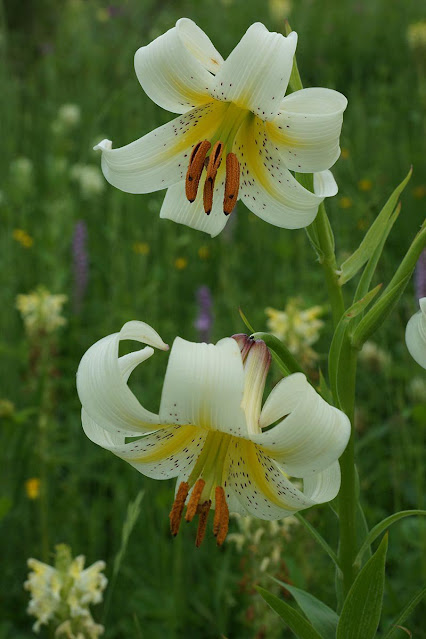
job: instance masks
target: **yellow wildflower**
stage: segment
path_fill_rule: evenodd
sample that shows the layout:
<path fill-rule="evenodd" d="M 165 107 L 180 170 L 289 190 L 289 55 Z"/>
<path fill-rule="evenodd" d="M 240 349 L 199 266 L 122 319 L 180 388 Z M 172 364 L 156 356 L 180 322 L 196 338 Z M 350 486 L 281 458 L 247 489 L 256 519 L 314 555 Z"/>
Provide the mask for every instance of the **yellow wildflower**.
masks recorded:
<path fill-rule="evenodd" d="M 359 230 L 363 230 L 367 229 L 369 225 L 368 221 L 364 218 L 361 218 L 357 223 L 357 227 Z"/>
<path fill-rule="evenodd" d="M 188 263 L 188 261 L 186 257 L 179 257 L 175 259 L 174 265 L 177 270 L 183 270 L 187 267 Z"/>
<path fill-rule="evenodd" d="M 352 207 L 353 204 L 352 199 L 346 196 L 344 196 L 339 199 L 339 204 L 340 208 L 344 209 L 348 209 Z"/>
<path fill-rule="evenodd" d="M 33 245 L 34 241 L 32 237 L 24 230 L 19 228 L 14 230 L 12 234 L 14 240 L 15 239 L 22 247 L 26 248 L 30 248 Z"/>
<path fill-rule="evenodd" d="M 25 488 L 28 499 L 34 500 L 38 498 L 40 494 L 40 486 L 41 482 L 39 478 L 34 477 L 26 480 L 25 483 Z"/>
<path fill-rule="evenodd" d="M 350 157 L 350 153 L 348 149 L 346 148 L 341 148 L 341 158 L 344 159 L 348 159 Z"/>
<path fill-rule="evenodd" d="M 210 251 L 208 247 L 204 245 L 198 248 L 198 255 L 200 259 L 205 260 L 207 260 L 210 256 Z"/>
<path fill-rule="evenodd" d="M 371 190 L 373 185 L 372 181 L 369 179 L 361 179 L 358 183 L 358 187 L 360 191 L 367 192 Z"/>
<path fill-rule="evenodd" d="M 135 242 L 133 245 L 133 251 L 137 254 L 143 255 L 145 256 L 149 254 L 150 252 L 150 245 L 146 242 Z"/>
<path fill-rule="evenodd" d="M 426 196 L 426 186 L 424 185 L 419 185 L 413 189 L 413 196 L 417 199 L 421 199 Z"/>

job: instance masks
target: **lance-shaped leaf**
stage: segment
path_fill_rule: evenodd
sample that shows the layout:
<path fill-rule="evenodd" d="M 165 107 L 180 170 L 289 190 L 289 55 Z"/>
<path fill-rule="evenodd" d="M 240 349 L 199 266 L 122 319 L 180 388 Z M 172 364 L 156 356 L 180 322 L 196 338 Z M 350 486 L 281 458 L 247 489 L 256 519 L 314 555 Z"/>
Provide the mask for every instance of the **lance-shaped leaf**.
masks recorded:
<path fill-rule="evenodd" d="M 281 340 L 272 334 L 264 332 L 256 332 L 251 335 L 251 338 L 263 340 L 269 349 L 282 372 L 286 375 L 296 372 L 304 372 L 300 365 L 289 350 Z"/>
<path fill-rule="evenodd" d="M 376 634 L 381 615 L 385 575 L 385 565 L 388 539 L 386 535 L 376 552 L 366 564 L 356 578 L 345 600 L 337 628 L 336 639 L 373 639 Z"/>
<path fill-rule="evenodd" d="M 375 271 L 386 241 L 389 234 L 395 222 L 399 215 L 401 208 L 401 204 L 399 203 L 389 219 L 386 230 L 380 242 L 372 254 L 365 267 L 358 284 L 354 298 L 354 302 L 362 298 L 368 291 Z"/>
<path fill-rule="evenodd" d="M 283 620 L 286 623 L 299 639 L 324 639 L 305 618 L 299 612 L 279 598 L 261 587 L 256 587 L 259 593 L 268 604 Z"/>
<path fill-rule="evenodd" d="M 426 246 L 426 219 L 420 230 L 414 239 L 409 249 L 390 282 L 379 299 L 375 304 L 366 314 L 352 334 L 351 338 L 351 342 L 354 347 L 360 349 L 366 340 L 376 331 L 389 315 L 399 300 L 410 278 L 422 251 Z"/>
<path fill-rule="evenodd" d="M 338 403 L 339 408 L 342 405 L 339 393 L 339 376 L 342 369 L 346 364 L 342 359 L 344 352 L 343 347 L 346 340 L 347 343 L 346 335 L 351 321 L 364 311 L 380 290 L 382 284 L 379 284 L 360 300 L 354 304 L 345 312 L 336 328 L 330 348 L 329 357 L 329 379 L 332 392 L 335 399 Z"/>
<path fill-rule="evenodd" d="M 339 619 L 338 614 L 321 601 L 309 593 L 303 590 L 283 582 L 273 579 L 284 588 L 290 592 L 315 629 L 319 632 L 323 639 L 334 639 Z"/>
<path fill-rule="evenodd" d="M 353 564 L 360 566 L 364 554 L 380 534 L 386 530 L 389 526 L 403 518 L 410 516 L 426 516 L 426 510 L 405 510 L 394 514 L 384 519 L 371 529 L 371 530 L 365 538 Z"/>
<path fill-rule="evenodd" d="M 426 585 L 408 601 L 398 616 L 393 622 L 390 627 L 383 639 L 389 639 L 393 635 L 394 631 L 398 629 L 401 625 L 413 611 L 426 595 Z"/>
<path fill-rule="evenodd" d="M 388 223 L 397 203 L 398 198 L 404 189 L 410 178 L 412 173 L 412 167 L 405 178 L 398 186 L 397 186 L 370 228 L 356 251 L 342 264 L 339 284 L 342 285 L 349 281 L 362 267 L 371 257 L 383 238 L 388 232 Z"/>

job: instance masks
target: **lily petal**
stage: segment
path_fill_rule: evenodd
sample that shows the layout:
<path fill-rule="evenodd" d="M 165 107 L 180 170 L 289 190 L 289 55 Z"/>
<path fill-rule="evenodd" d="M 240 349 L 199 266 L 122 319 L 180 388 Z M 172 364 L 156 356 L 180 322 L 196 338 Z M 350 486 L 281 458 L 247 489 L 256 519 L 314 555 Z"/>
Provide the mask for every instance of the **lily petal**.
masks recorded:
<path fill-rule="evenodd" d="M 419 299 L 420 310 L 410 318 L 407 324 L 405 337 L 408 350 L 415 361 L 421 366 L 426 369 L 426 297 Z"/>
<path fill-rule="evenodd" d="M 330 482 L 327 478 L 316 480 L 316 484 L 310 482 L 308 488 L 312 497 L 297 489 L 285 475 L 265 453 L 252 443 L 241 440 L 231 442 L 229 454 L 232 460 L 230 464 L 226 488 L 227 494 L 234 494 L 244 507 L 251 515 L 268 520 L 279 519 L 298 511 L 324 501 L 332 491 L 330 489 Z M 324 491 L 320 486 L 324 485 Z"/>
<path fill-rule="evenodd" d="M 190 424 L 207 429 L 217 430 L 236 436 L 247 437 L 247 430 L 244 412 L 241 407 L 244 387 L 244 372 L 239 348 L 235 340 L 227 337 L 216 344 L 192 343 L 177 337 L 174 341 L 170 355 L 164 383 L 160 407 L 160 419 L 165 423 Z"/>
<path fill-rule="evenodd" d="M 280 109 L 281 102 L 284 97 L 292 69 L 293 59 L 297 43 L 297 35 L 294 31 L 287 37 L 277 33 L 269 32 L 262 23 L 254 23 L 247 31 L 241 40 L 223 64 L 216 76 L 216 81 L 213 95 L 216 99 L 231 102 L 258 115 L 263 120 L 271 120 L 275 118 Z"/>
<path fill-rule="evenodd" d="M 160 217 L 166 219 L 170 219 L 177 223 L 186 225 L 191 228 L 205 232 L 214 237 L 220 233 L 226 224 L 229 218 L 223 211 L 223 197 L 225 185 L 225 172 L 221 165 L 215 183 L 212 209 L 209 215 L 205 214 L 203 203 L 203 189 L 201 183 L 198 191 L 197 196 L 194 202 L 190 203 L 186 197 L 185 192 L 185 182 L 180 182 L 170 187 L 167 191 L 160 213 Z"/>
<path fill-rule="evenodd" d="M 113 434 L 106 431 L 101 427 L 83 410 L 82 415 L 82 423 L 84 431 L 89 439 L 129 463 L 144 475 L 156 479 L 167 479 L 179 476 L 187 477 L 200 453 L 206 437 L 205 431 L 191 426 L 166 426 L 135 441 L 125 443 L 125 437 L 121 434 Z"/>
<path fill-rule="evenodd" d="M 350 421 L 343 412 L 329 405 L 311 386 L 302 373 L 296 373 L 282 380 L 276 385 L 266 402 L 260 418 L 261 427 L 267 427 L 271 422 L 271 418 L 278 419 L 285 416 L 283 420 L 266 432 L 251 437 L 252 441 L 259 445 L 266 454 L 280 464 L 285 473 L 297 477 L 305 477 L 329 467 L 344 451 L 350 436 Z"/>
<path fill-rule="evenodd" d="M 226 110 L 226 105 L 210 102 L 187 113 L 158 128 L 139 139 L 121 148 L 113 149 L 111 141 L 104 140 L 93 148 L 102 151 L 102 171 L 110 184 L 128 193 L 147 193 L 164 189 L 184 179 L 187 171 L 190 153 L 195 144 L 201 140 L 211 138 L 215 132 Z"/>
<path fill-rule="evenodd" d="M 267 122 L 266 127 L 269 138 L 279 147 L 284 163 L 288 169 L 300 172 L 318 172 L 330 168 L 336 161 L 340 154 L 339 140 L 343 119 L 343 113 L 347 105 L 347 99 L 339 92 L 324 88 L 308 88 L 290 94 L 283 99 L 280 112 L 273 122 Z"/>
<path fill-rule="evenodd" d="M 326 469 L 308 477 L 304 478 L 304 491 L 305 495 L 317 503 L 324 503 L 330 501 L 336 497 L 340 489 L 341 477 L 340 466 L 337 460 Z"/>
<path fill-rule="evenodd" d="M 205 33 L 192 21 L 186 18 L 177 21 L 176 26 L 157 38 L 146 46 L 142 47 L 136 52 L 134 62 L 136 74 L 142 87 L 149 97 L 157 104 L 167 110 L 176 113 L 184 113 L 211 100 L 211 94 L 214 77 L 212 76 L 220 67 L 223 60 Z"/>
<path fill-rule="evenodd" d="M 317 194 L 309 191 L 300 185 L 283 163 L 278 147 L 269 139 L 265 125 L 259 118 L 252 117 L 245 120 L 241 126 L 234 143 L 234 149 L 241 161 L 241 173 L 240 196 L 245 205 L 254 213 L 262 219 L 277 226 L 290 229 L 297 228 L 302 228 L 310 224 L 315 218 L 319 205 L 325 197 L 335 194 L 336 186 L 334 180 L 321 178 L 317 180 L 317 186 L 322 190 Z"/>
<path fill-rule="evenodd" d="M 119 358 L 119 340 L 129 339 L 138 341 L 162 350 L 168 350 L 167 346 L 153 328 L 142 322 L 133 321 L 125 324 L 119 333 L 112 334 L 95 343 L 83 356 L 77 372 L 77 390 L 84 410 L 99 426 L 113 434 L 121 433 L 122 436 L 133 436 L 154 430 L 161 424 L 159 416 L 145 409 L 140 403 L 127 385 L 127 379 L 135 366 L 149 358 L 154 353 L 153 348 L 146 347 L 124 358 Z"/>

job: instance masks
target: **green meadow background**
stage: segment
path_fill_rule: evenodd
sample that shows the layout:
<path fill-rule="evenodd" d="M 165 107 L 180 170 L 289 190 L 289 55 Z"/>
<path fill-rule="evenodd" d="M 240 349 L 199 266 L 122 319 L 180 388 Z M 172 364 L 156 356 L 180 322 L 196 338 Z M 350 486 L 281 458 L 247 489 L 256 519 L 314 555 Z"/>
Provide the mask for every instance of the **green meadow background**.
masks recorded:
<path fill-rule="evenodd" d="M 174 117 L 151 102 L 141 89 L 133 69 L 134 51 L 171 27 L 180 16 L 191 17 L 207 33 L 225 58 L 252 22 L 261 21 L 271 30 L 282 30 L 285 13 L 299 36 L 297 58 L 304 85 L 336 88 L 349 98 L 341 140 L 344 153 L 333 169 L 340 193 L 326 204 L 336 237 L 338 263 L 356 247 L 388 196 L 413 164 L 415 173 L 402 197 L 402 209 L 379 268 L 377 281 L 388 282 L 424 217 L 426 190 L 424 151 L 426 84 L 426 37 L 410 46 L 408 27 L 426 18 L 417 0 L 299 0 L 287 4 L 255 0 L 118 0 L 111 5 L 95 0 L 4 0 L 0 5 L 0 141 L 0 278 L 0 333 L 1 391 L 2 407 L 0 489 L 0 639 L 31 638 L 33 620 L 25 613 L 29 595 L 23 589 L 27 557 L 42 558 L 42 536 L 50 551 L 62 541 L 91 562 L 104 558 L 110 579 L 114 558 L 120 548 L 128 504 L 145 491 L 117 578 L 104 604 L 93 608 L 95 618 L 106 625 L 105 639 L 281 638 L 293 636 L 268 610 L 254 590 L 255 583 L 272 588 L 272 581 L 259 568 L 270 544 L 246 544 L 240 553 L 231 541 L 218 550 L 210 533 L 200 549 L 194 549 L 195 527 L 185 525 L 176 539 L 169 537 L 168 518 L 175 482 L 154 482 L 90 442 L 82 432 L 74 377 L 80 358 L 93 341 L 118 330 L 130 318 L 149 322 L 170 345 L 176 335 L 196 341 L 197 289 L 204 284 L 211 289 L 214 314 L 212 341 L 244 330 L 237 308 L 242 308 L 256 330 L 266 330 L 265 307 L 284 308 L 287 298 L 300 296 L 306 306 L 326 303 L 322 274 L 303 230 L 289 231 L 267 225 L 239 204 L 223 233 L 216 239 L 158 217 L 163 194 L 127 195 L 104 183 L 82 188 L 74 165 L 99 167 L 100 158 L 91 147 L 106 136 L 120 147 Z M 398 509 L 424 508 L 422 453 L 425 430 L 425 391 L 413 395 L 411 379 L 425 375 L 409 356 L 403 338 L 406 322 L 418 307 L 412 282 L 394 314 L 374 339 L 391 356 L 386 364 L 360 365 L 358 381 L 358 464 L 362 497 L 369 526 Z M 426 529 L 421 520 L 409 517 L 391 528 L 384 615 L 387 623 L 426 579 Z M 30 292 L 39 285 L 69 297 L 63 311 L 68 323 L 59 330 L 50 354 L 47 378 L 34 364 L 34 350 L 15 305 L 16 295 Z M 334 607 L 334 573 L 328 559 L 300 526 L 294 526 L 282 549 L 281 567 L 288 579 Z M 133 387 L 146 406 L 156 411 L 168 355 L 159 352 L 134 375 Z M 87 224 L 88 284 L 81 306 L 76 309 L 72 245 L 77 221 Z M 326 506 L 308 511 L 307 518 L 335 545 L 338 525 L 331 509 Z M 40 524 L 41 497 L 30 499 L 24 486 L 27 479 L 41 477 L 48 504 L 43 536 Z M 81 121 L 69 129 L 58 126 L 58 109 L 69 102 L 81 108 Z M 426 637 L 422 606 L 405 624 L 416 638 Z M 326 315 L 327 325 L 317 346 L 323 369 L 330 338 L 330 315 Z M 33 241 L 17 241 L 16 229 L 24 230 Z M 40 413 L 47 424 L 43 444 L 40 437 Z M 269 387 L 279 379 L 278 371 L 272 368 Z M 408 635 L 402 630 L 396 630 L 395 639 Z"/>

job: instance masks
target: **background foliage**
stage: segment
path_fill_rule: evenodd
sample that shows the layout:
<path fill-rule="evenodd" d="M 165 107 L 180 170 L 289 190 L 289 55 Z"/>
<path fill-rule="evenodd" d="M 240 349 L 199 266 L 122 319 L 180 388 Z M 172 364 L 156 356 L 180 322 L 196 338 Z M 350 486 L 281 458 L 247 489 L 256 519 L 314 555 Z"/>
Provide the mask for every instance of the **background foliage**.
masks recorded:
<path fill-rule="evenodd" d="M 423 19 L 421 4 L 413 0 L 301 0 L 293 3 L 253 0 L 121 0 L 110 6 L 94 0 L 7 1 L 1 7 L 0 62 L 2 135 L 0 211 L 2 227 L 0 257 L 2 279 L 0 328 L 1 396 L 15 407 L 2 408 L 0 506 L 1 572 L 0 639 L 31 637 L 31 621 L 25 611 L 28 595 L 22 590 L 28 556 L 41 557 L 40 499 L 29 499 L 24 482 L 46 470 L 49 546 L 65 541 L 91 562 L 105 558 L 111 573 L 128 504 L 145 488 L 141 514 L 136 522 L 108 609 L 94 611 L 100 621 L 106 613 L 106 637 L 228 637 L 286 637 L 292 634 L 279 625 L 253 589 L 255 581 L 270 589 L 272 585 L 259 567 L 271 545 L 254 542 L 239 552 L 231 542 L 219 552 L 210 536 L 199 551 L 193 548 L 194 530 L 184 528 L 176 540 L 170 539 L 167 516 L 172 499 L 173 482 L 155 483 L 89 442 L 82 433 L 74 379 L 79 360 L 90 344 L 132 319 L 142 319 L 155 327 L 169 344 L 176 335 L 196 340 L 197 290 L 203 284 L 212 290 L 214 313 L 213 340 L 244 330 L 237 311 L 240 305 L 258 331 L 266 328 L 265 306 L 283 308 L 288 297 L 302 296 L 307 306 L 326 302 L 322 278 L 303 230 L 291 232 L 270 227 L 239 205 L 223 233 L 216 239 L 158 218 L 163 193 L 140 196 L 125 195 L 93 177 L 86 186 L 77 178 L 81 165 L 100 166 L 92 145 L 107 136 L 119 147 L 171 119 L 144 95 L 133 71 L 133 53 L 186 14 L 204 28 L 225 58 L 251 23 L 262 20 L 270 29 L 281 30 L 286 13 L 299 36 L 298 61 L 304 85 L 336 88 L 349 98 L 341 142 L 344 151 L 334 170 L 341 192 L 327 204 L 341 259 L 357 245 L 387 197 L 413 163 L 415 173 L 403 197 L 402 208 L 380 269 L 380 281 L 387 281 L 423 219 L 426 193 L 422 139 L 424 128 L 426 43 L 410 47 L 409 26 Z M 425 390 L 413 392 L 411 380 L 423 372 L 410 358 L 402 338 L 406 323 L 417 307 L 411 285 L 392 320 L 377 336 L 381 347 L 389 356 L 385 364 L 373 360 L 359 368 L 358 459 L 365 508 L 370 526 L 391 512 L 406 508 L 424 508 L 422 450 L 424 444 Z M 395 606 L 415 592 L 426 576 L 426 548 L 423 521 L 408 518 L 395 526 L 390 536 L 385 618 L 392 618 Z M 15 306 L 15 297 L 40 285 L 69 297 L 64 313 L 68 321 L 49 348 L 47 401 L 44 376 L 34 365 L 35 355 Z M 292 527 L 274 574 L 312 592 L 333 607 L 332 569 L 301 527 Z M 134 387 L 150 408 L 157 407 L 167 356 L 159 353 L 136 373 Z M 78 220 L 84 220 L 88 230 L 88 287 L 81 305 L 75 304 L 76 284 L 73 266 L 73 238 Z M 330 508 L 310 511 L 309 520 L 329 537 L 335 535 L 336 521 Z M 81 108 L 81 120 L 69 128 L 58 125 L 58 109 L 69 102 Z M 421 607 L 407 625 L 416 637 L 425 637 Z M 46 451 L 40 451 L 39 422 L 41 406 L 48 422 Z M 326 353 L 330 336 L 325 330 L 318 351 Z M 16 240 L 17 228 L 28 233 L 28 242 Z M 279 378 L 272 370 L 271 383 Z"/>

